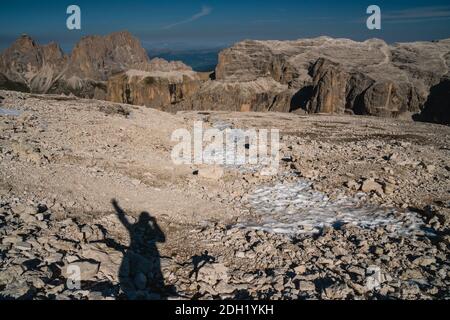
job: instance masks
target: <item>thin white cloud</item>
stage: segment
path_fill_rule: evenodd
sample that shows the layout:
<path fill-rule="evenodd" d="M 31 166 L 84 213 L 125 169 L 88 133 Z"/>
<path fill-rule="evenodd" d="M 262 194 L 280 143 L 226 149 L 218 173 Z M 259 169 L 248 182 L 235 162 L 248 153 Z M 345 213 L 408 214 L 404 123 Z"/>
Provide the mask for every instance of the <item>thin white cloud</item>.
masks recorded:
<path fill-rule="evenodd" d="M 260 19 L 258 20 L 253 20 L 252 23 L 255 24 L 264 24 L 268 23 L 268 24 L 272 23 L 276 23 L 283 22 L 279 19 Z"/>
<path fill-rule="evenodd" d="M 205 16 L 207 16 L 211 14 L 212 12 L 212 8 L 207 6 L 203 6 L 200 12 L 197 13 L 187 19 L 168 25 L 163 27 L 163 29 L 167 29 L 165 30 L 171 29 L 177 26 L 195 21 Z"/>
<path fill-rule="evenodd" d="M 382 11 L 382 19 L 390 21 L 420 20 L 432 20 L 437 19 L 450 18 L 450 6 L 431 6 L 427 7 L 421 7 L 392 11 L 384 13 Z"/>
<path fill-rule="evenodd" d="M 407 9 L 387 11 L 381 11 L 381 16 L 383 23 L 395 24 L 414 23 L 429 21 L 450 20 L 450 6 L 429 6 L 427 7 L 416 7 Z M 358 23 L 365 23 L 368 16 L 365 16 L 352 21 Z"/>

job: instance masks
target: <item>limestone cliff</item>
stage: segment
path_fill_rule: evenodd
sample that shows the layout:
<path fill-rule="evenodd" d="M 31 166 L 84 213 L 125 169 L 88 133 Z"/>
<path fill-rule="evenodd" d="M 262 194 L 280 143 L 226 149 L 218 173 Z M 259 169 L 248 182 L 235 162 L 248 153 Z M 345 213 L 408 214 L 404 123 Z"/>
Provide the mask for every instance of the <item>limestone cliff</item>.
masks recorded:
<path fill-rule="evenodd" d="M 350 113 L 394 117 L 406 112 L 417 113 L 423 108 L 431 88 L 439 83 L 442 76 L 449 72 L 450 40 L 430 42 L 401 43 L 390 45 L 381 40 L 374 39 L 363 42 L 358 42 L 346 39 L 334 39 L 326 37 L 292 41 L 243 41 L 221 52 L 219 56 L 219 63 L 216 70 L 216 79 L 223 82 L 251 82 L 261 77 L 270 77 L 280 84 L 285 85 L 294 92 L 290 102 L 291 111 L 300 108 L 311 112 L 334 113 Z M 252 108 L 258 110 L 259 105 Z"/>
<path fill-rule="evenodd" d="M 131 70 L 111 77 L 108 82 L 107 87 L 107 100 L 115 102 L 125 103 L 137 105 L 143 105 L 154 108 L 160 109 L 164 109 L 173 104 L 181 102 L 194 94 L 199 89 L 201 81 L 195 72 L 182 68 L 182 70 L 162 71 L 151 71 Z"/>
<path fill-rule="evenodd" d="M 244 112 L 257 111 L 263 112 L 268 111 L 289 112 L 290 99 L 293 93 L 289 90 L 287 85 L 283 85 L 270 78 L 259 78 L 253 81 L 240 82 L 238 81 L 234 82 L 222 81 L 218 80 L 205 82 L 198 91 L 192 97 L 181 104 L 177 105 L 174 109 L 181 110 L 216 110 L 239 111 Z"/>

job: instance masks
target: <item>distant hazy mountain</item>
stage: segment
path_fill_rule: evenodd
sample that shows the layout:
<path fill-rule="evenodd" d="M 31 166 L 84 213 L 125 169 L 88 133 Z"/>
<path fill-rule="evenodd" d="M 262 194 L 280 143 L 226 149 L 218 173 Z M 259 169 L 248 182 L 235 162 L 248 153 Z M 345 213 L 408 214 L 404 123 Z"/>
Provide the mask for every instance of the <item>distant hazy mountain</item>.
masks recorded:
<path fill-rule="evenodd" d="M 169 61 L 181 61 L 188 65 L 192 67 L 194 71 L 203 72 L 214 71 L 217 65 L 218 61 L 218 54 L 224 48 L 214 48 L 210 49 L 203 49 L 181 50 L 157 49 L 148 49 L 147 52 L 151 58 L 155 57 L 159 57 Z"/>

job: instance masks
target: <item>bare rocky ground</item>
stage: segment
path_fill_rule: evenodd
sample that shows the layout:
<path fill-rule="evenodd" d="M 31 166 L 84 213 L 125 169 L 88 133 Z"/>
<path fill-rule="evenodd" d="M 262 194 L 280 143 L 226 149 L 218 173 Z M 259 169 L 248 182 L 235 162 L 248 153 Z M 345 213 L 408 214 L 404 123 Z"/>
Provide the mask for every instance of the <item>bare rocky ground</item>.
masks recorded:
<path fill-rule="evenodd" d="M 59 96 L 37 95 L 0 91 L 3 100 L 0 111 L 0 296 L 5 299 L 280 299 L 449 299 L 450 272 L 449 261 L 450 183 L 450 128 L 443 126 L 382 118 L 266 113 L 184 112 L 173 115 L 142 107 Z M 174 165 L 170 159 L 172 131 L 179 128 L 192 128 L 194 121 L 201 119 L 212 125 L 225 123 L 235 128 L 277 128 L 281 130 L 282 164 L 277 176 L 265 177 L 244 168 L 217 168 Z M 79 291 L 67 288 L 68 268 L 72 265 L 80 266 L 82 282 Z M 275 219 L 286 219 L 287 212 L 302 232 L 285 233 Z M 374 212 L 385 217 L 372 225 L 362 218 Z M 344 215 L 342 219 L 320 220 L 329 211 Z M 302 214 L 308 214 L 312 225 L 302 224 Z M 353 206 L 342 200 L 359 198 Z M 307 200 L 312 208 L 303 208 Z"/>

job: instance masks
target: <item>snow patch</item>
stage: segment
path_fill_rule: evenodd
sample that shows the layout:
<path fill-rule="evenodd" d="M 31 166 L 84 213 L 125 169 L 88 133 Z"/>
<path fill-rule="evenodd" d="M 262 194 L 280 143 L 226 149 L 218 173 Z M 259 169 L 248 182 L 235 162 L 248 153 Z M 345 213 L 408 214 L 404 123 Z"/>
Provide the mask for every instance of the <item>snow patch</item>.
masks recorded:
<path fill-rule="evenodd" d="M 0 116 L 20 116 L 22 112 L 18 110 L 14 109 L 8 109 L 0 108 Z"/>
<path fill-rule="evenodd" d="M 258 222 L 240 224 L 244 227 L 276 233 L 295 235 L 304 234 L 318 234 L 324 226 L 335 227 L 345 224 L 351 224 L 363 228 L 374 229 L 378 227 L 386 227 L 388 232 L 403 235 L 424 235 L 424 223 L 415 213 L 406 211 L 402 212 L 394 208 L 387 208 L 366 204 L 365 193 L 360 193 L 353 197 L 342 197 L 337 200 L 333 200 L 323 193 L 313 190 L 312 184 L 306 181 L 300 181 L 296 183 L 281 183 L 274 186 L 265 186 L 256 190 L 248 197 L 248 204 L 259 216 Z"/>

